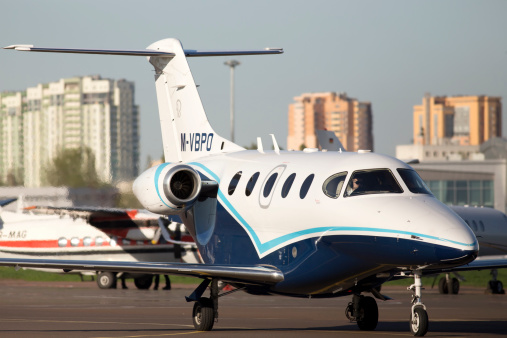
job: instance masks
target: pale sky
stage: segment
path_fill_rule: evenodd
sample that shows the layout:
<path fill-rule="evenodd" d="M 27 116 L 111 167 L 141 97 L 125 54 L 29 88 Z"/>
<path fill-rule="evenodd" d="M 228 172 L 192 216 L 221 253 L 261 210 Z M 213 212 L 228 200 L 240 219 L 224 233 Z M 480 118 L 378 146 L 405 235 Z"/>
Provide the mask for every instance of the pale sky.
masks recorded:
<path fill-rule="evenodd" d="M 31 44 L 42 47 L 131 49 L 144 49 L 153 42 L 166 38 L 179 38 L 187 49 L 246 49 L 282 46 L 286 52 L 282 55 L 237 57 L 242 64 L 236 68 L 236 143 L 246 146 L 262 136 L 265 148 L 270 144 L 269 134 L 274 133 L 280 145 L 286 148 L 288 107 L 294 97 L 306 92 L 345 92 L 351 97 L 372 103 L 374 122 L 374 143 L 376 152 L 395 155 L 395 145 L 412 143 L 412 106 L 420 103 L 426 92 L 436 95 L 484 95 L 505 97 L 507 93 L 507 1 L 501 1 L 268 1 L 134 1 L 2 0 L 0 4 L 2 15 L 0 21 L 0 47 L 15 44 Z M 0 49 L 0 91 L 18 90 L 67 77 L 99 74 L 104 77 L 134 81 L 136 88 L 136 102 L 141 108 L 141 162 L 143 167 L 148 154 L 157 159 L 162 153 L 161 137 L 152 68 L 144 57 L 27 53 Z M 229 138 L 229 68 L 223 63 L 231 57 L 193 58 L 189 62 L 209 119 L 216 132 Z M 504 117 L 503 131 L 507 134 L 507 121 Z"/>

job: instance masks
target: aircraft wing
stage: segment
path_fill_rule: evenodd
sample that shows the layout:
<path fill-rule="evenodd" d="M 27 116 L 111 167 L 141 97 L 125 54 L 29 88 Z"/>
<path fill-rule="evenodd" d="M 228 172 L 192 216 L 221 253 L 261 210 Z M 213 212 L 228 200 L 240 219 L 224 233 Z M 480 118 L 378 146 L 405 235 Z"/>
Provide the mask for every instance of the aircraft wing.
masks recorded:
<path fill-rule="evenodd" d="M 481 256 L 477 258 L 471 263 L 459 266 L 448 268 L 433 268 L 430 266 L 421 270 L 423 276 L 435 275 L 436 274 L 453 272 L 474 271 L 507 268 L 507 255 L 492 255 L 488 256 Z M 395 275 L 393 279 L 400 279 L 409 277 L 411 275 L 399 270 Z"/>
<path fill-rule="evenodd" d="M 104 208 L 94 207 L 61 207 L 39 206 L 31 206 L 24 209 L 37 214 L 44 214 L 68 215 L 74 218 L 83 218 L 90 222 L 103 222 L 112 221 L 133 220 L 137 218 L 141 220 L 152 220 L 157 221 L 160 215 L 145 211 L 141 212 L 136 209 Z"/>
<path fill-rule="evenodd" d="M 196 246 L 192 239 L 189 235 L 182 234 L 180 229 L 181 221 L 178 216 L 167 219 L 157 214 L 144 210 L 131 209 L 88 207 L 62 207 L 40 206 L 32 206 L 24 209 L 35 214 L 39 214 L 69 216 L 74 219 L 79 218 L 85 219 L 89 224 L 111 235 L 118 235 L 130 239 L 139 240 L 148 239 L 156 242 L 161 235 L 168 243 Z M 130 230 L 143 228 L 150 227 L 160 229 L 152 234 L 148 233 L 142 233 Z"/>
<path fill-rule="evenodd" d="M 468 264 L 456 267 L 445 269 L 440 270 L 440 272 L 455 272 L 477 270 L 492 269 L 507 268 L 507 255 L 492 255 L 490 256 L 481 256 L 476 259 Z"/>
<path fill-rule="evenodd" d="M 273 284 L 283 281 L 284 277 L 282 272 L 276 268 L 271 266 L 242 266 L 172 263 L 140 262 L 83 261 L 64 260 L 3 258 L 0 261 L 0 266 L 9 266 L 19 268 L 30 268 L 63 269 L 65 273 L 74 270 L 106 271 L 151 274 L 163 274 L 178 275 L 202 278 L 216 278 L 228 282 L 238 282 L 248 284 Z"/>

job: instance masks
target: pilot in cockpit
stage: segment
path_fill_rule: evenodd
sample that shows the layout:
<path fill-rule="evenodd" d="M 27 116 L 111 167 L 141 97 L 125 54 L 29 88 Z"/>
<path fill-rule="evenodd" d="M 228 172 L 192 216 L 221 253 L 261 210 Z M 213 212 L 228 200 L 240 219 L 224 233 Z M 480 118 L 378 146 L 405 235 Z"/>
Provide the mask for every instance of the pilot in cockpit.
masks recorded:
<path fill-rule="evenodd" d="M 349 196 L 355 192 L 359 192 L 364 190 L 365 188 L 364 174 L 356 174 L 350 181 L 349 187 L 347 189 L 347 195 Z"/>

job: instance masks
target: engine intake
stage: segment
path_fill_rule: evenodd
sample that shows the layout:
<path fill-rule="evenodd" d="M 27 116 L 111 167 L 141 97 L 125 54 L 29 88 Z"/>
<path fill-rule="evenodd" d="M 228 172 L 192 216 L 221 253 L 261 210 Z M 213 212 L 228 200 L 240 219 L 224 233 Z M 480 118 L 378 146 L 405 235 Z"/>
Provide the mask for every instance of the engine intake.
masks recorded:
<path fill-rule="evenodd" d="M 188 165 L 164 163 L 158 166 L 150 168 L 143 173 L 134 181 L 133 188 L 134 193 L 143 206 L 148 210 L 155 213 L 168 215 L 181 213 L 190 208 L 201 194 L 201 188 L 202 184 L 200 176 L 198 172 Z"/>
<path fill-rule="evenodd" d="M 179 207 L 183 207 L 185 205 L 194 201 L 199 195 L 201 187 L 201 180 L 199 175 L 195 170 L 188 166 L 183 165 L 179 165 L 170 169 L 164 177 L 163 188 L 166 197 L 170 202 Z"/>

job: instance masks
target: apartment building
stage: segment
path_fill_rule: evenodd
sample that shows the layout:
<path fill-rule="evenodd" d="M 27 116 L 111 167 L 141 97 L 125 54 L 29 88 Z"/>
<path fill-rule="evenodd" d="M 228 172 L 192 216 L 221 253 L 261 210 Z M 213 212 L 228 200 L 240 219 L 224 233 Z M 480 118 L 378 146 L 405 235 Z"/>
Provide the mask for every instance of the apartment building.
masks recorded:
<path fill-rule="evenodd" d="M 26 91 L 1 93 L 0 101 L 0 182 L 19 184 L 29 187 L 38 187 L 46 185 L 44 169 L 59 152 L 65 149 L 90 147 L 95 157 L 95 167 L 101 181 L 109 183 L 132 179 L 138 175 L 139 167 L 139 109 L 134 100 L 135 87 L 133 82 L 123 80 L 104 79 L 99 76 L 85 76 L 65 79 L 28 88 Z"/>
<path fill-rule="evenodd" d="M 500 97 L 478 96 L 446 96 L 436 97 L 426 94 L 422 101 L 422 105 L 415 105 L 413 108 L 413 136 L 414 144 L 425 145 L 437 145 L 448 144 L 472 146 L 477 146 L 494 137 L 502 137 L 502 106 Z"/>
<path fill-rule="evenodd" d="M 346 93 L 326 92 L 324 93 L 305 93 L 294 98 L 294 102 L 289 105 L 288 120 L 288 138 L 287 143 L 288 149 L 299 150 L 303 147 L 310 148 L 314 148 L 318 147 L 316 132 L 317 129 L 333 131 L 348 151 L 356 151 L 360 149 L 366 149 L 373 150 L 372 117 L 371 102 L 361 102 L 356 99 L 348 97 Z"/>

